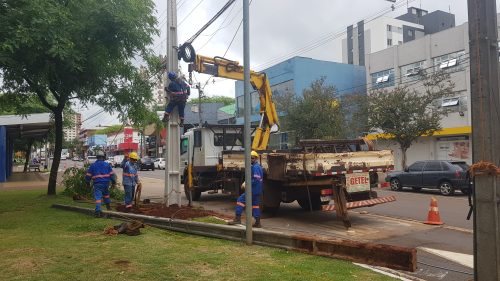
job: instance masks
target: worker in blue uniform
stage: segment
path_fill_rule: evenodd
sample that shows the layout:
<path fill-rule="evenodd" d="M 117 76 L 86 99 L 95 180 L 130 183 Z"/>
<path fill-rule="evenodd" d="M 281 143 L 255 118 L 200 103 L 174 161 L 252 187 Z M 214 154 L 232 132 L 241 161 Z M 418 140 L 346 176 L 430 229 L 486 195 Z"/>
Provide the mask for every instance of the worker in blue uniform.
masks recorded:
<path fill-rule="evenodd" d="M 139 158 L 137 152 L 131 152 L 129 155 L 129 161 L 125 162 L 123 166 L 123 179 L 122 183 L 124 187 L 125 193 L 125 202 L 126 212 L 128 212 L 132 209 L 135 190 L 135 186 L 140 183 L 138 175 L 138 169 L 137 162 Z"/>
<path fill-rule="evenodd" d="M 255 223 L 252 226 L 258 228 L 262 227 L 260 220 L 261 215 L 259 206 L 262 193 L 263 179 L 263 171 L 261 166 L 258 161 L 259 156 L 256 151 L 251 151 L 251 164 L 252 162 L 251 171 L 251 176 L 252 198 L 252 215 L 255 219 Z M 237 199 L 236 215 L 233 221 L 229 222 L 230 225 L 241 224 L 241 216 L 246 205 L 245 200 L 245 192 Z M 241 186 L 244 187 L 245 183 Z"/>
<path fill-rule="evenodd" d="M 90 187 L 90 183 L 92 180 L 94 189 L 95 207 L 95 217 L 102 217 L 101 207 L 103 200 L 107 210 L 110 210 L 110 200 L 109 187 L 110 181 L 114 186 L 116 183 L 116 176 L 113 171 L 111 165 L 105 161 L 105 154 L 101 151 L 97 151 L 96 154 L 97 161 L 90 165 L 86 174 L 85 179 L 88 187 Z"/>
<path fill-rule="evenodd" d="M 171 81 L 168 86 L 165 90 L 169 97 L 169 102 L 165 110 L 163 121 L 167 122 L 171 113 L 176 106 L 178 107 L 178 112 L 180 121 L 179 125 L 183 127 L 184 121 L 184 112 L 186 103 L 188 98 L 190 94 L 190 88 L 188 84 L 180 77 L 174 72 L 169 72 L 168 77 Z"/>

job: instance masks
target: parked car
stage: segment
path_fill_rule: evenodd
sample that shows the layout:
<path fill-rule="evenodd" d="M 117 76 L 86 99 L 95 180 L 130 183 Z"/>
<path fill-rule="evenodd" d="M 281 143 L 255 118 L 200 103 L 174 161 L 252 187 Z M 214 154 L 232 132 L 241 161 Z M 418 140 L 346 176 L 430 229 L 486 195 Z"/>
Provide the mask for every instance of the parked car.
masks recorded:
<path fill-rule="evenodd" d="M 116 165 L 115 160 L 114 162 L 114 157 L 107 157 L 109 158 L 105 161 L 108 163 L 113 167 L 117 166 Z"/>
<path fill-rule="evenodd" d="M 156 158 L 154 162 L 154 165 L 156 169 L 165 169 L 165 159 L 163 158 Z"/>
<path fill-rule="evenodd" d="M 140 170 L 150 170 L 155 171 L 154 160 L 148 157 L 144 157 L 140 159 Z"/>
<path fill-rule="evenodd" d="M 457 161 L 431 160 L 425 161 L 417 161 L 403 171 L 395 171 L 388 173 L 385 180 L 390 183 L 390 188 L 395 191 L 399 191 L 403 189 L 403 187 L 411 187 L 413 190 L 418 191 L 423 188 L 439 189 L 440 193 L 447 196 L 453 195 L 455 190 L 458 189 L 463 193 L 468 195 L 471 191 L 471 185 L 468 170 L 468 166 L 465 162 Z"/>

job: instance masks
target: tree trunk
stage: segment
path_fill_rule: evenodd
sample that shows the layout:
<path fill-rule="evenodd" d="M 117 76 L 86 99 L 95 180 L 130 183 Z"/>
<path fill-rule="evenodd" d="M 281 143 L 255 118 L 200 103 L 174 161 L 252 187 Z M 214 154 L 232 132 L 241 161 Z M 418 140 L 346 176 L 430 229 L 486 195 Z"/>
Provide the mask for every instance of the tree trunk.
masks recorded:
<path fill-rule="evenodd" d="M 402 167 L 403 170 L 407 168 L 407 163 L 406 165 L 407 159 L 407 149 L 409 148 L 403 147 L 401 145 L 402 157 L 401 161 Z"/>
<path fill-rule="evenodd" d="M 23 172 L 27 172 L 28 170 L 28 169 L 30 158 L 31 149 L 33 144 L 33 139 L 30 139 L 27 144 L 27 147 L 25 153 L 25 163 L 24 167 Z"/>
<path fill-rule="evenodd" d="M 55 126 L 55 142 L 54 157 L 50 173 L 48 186 L 47 195 L 56 195 L 56 186 L 57 182 L 58 170 L 60 162 L 62 149 L 63 135 L 63 120 L 62 109 L 57 108 L 54 112 Z"/>

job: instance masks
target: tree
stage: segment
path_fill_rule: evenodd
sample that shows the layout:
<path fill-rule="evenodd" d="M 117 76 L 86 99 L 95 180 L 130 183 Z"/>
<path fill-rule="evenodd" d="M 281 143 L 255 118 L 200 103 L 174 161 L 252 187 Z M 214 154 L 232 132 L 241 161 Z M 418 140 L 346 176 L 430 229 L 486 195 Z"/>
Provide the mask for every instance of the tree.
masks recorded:
<path fill-rule="evenodd" d="M 283 130 L 288 130 L 295 131 L 299 139 L 315 139 L 336 138 L 344 136 L 344 120 L 339 100 L 333 86 L 325 85 L 325 78 L 321 78 L 311 83 L 310 88 L 304 90 L 301 98 L 287 96 L 279 103 L 288 104 L 288 107 L 282 108 L 278 105 L 277 110 L 285 115 L 282 119 L 282 124 Z"/>
<path fill-rule="evenodd" d="M 144 111 L 152 98 L 152 84 L 142 71 L 135 66 L 132 61 L 144 59 L 149 65 L 148 73 L 156 73 L 160 64 L 158 58 L 153 56 L 148 48 L 154 35 L 158 33 L 155 27 L 157 23 L 154 13 L 154 4 L 152 0 L 137 1 L 133 0 L 114 1 L 110 0 L 82 0 L 78 1 L 60 0 L 33 1 L 28 0 L 2 0 L 0 12 L 0 70 L 3 81 L 3 90 L 7 93 L 15 94 L 21 99 L 28 99 L 34 94 L 53 115 L 55 126 L 55 156 L 50 174 L 47 194 L 55 195 L 57 174 L 62 147 L 63 131 L 63 110 L 76 100 L 85 105 L 98 105 L 108 112 L 119 111 L 123 119 L 127 118 L 134 119 Z"/>
<path fill-rule="evenodd" d="M 230 97 L 222 96 L 213 96 L 211 97 L 202 97 L 201 100 L 202 103 L 223 103 L 225 107 L 226 106 L 235 103 L 235 99 Z M 189 104 L 195 104 L 199 103 L 199 101 L 198 97 L 192 97 L 191 99 L 186 102 Z"/>
<path fill-rule="evenodd" d="M 406 168 L 406 153 L 409 147 L 421 136 L 430 135 L 441 129 L 440 121 L 442 117 L 447 115 L 448 111 L 440 105 L 436 106 L 436 102 L 442 99 L 453 95 L 454 84 L 449 80 L 449 74 L 442 72 L 438 72 L 433 74 L 422 74 L 422 81 L 423 91 L 418 91 L 420 88 L 415 87 L 411 88 L 407 85 L 399 86 L 390 91 L 384 90 L 377 90 L 371 93 L 368 100 L 368 105 L 369 125 L 372 129 L 382 133 L 378 136 L 383 139 L 388 139 L 393 140 L 398 143 L 402 153 L 402 158 L 401 163 L 403 168 Z"/>

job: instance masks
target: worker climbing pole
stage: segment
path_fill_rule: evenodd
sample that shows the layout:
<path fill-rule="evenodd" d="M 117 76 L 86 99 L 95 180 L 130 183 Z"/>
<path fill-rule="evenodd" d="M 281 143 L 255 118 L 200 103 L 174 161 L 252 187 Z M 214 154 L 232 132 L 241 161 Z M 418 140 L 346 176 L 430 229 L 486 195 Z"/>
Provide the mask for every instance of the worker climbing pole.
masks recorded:
<path fill-rule="evenodd" d="M 164 198 L 164 204 L 167 206 L 176 205 L 181 206 L 180 161 L 180 131 L 178 111 L 177 107 L 175 107 L 171 114 L 169 119 L 165 121 L 166 132 L 166 136 L 164 153 L 165 163 L 165 175 Z M 167 58 L 167 72 L 178 73 L 177 38 L 177 9 L 176 0 L 167 0 L 167 48 L 166 52 Z M 166 72 L 164 75 L 165 86 L 167 85 Z"/>

